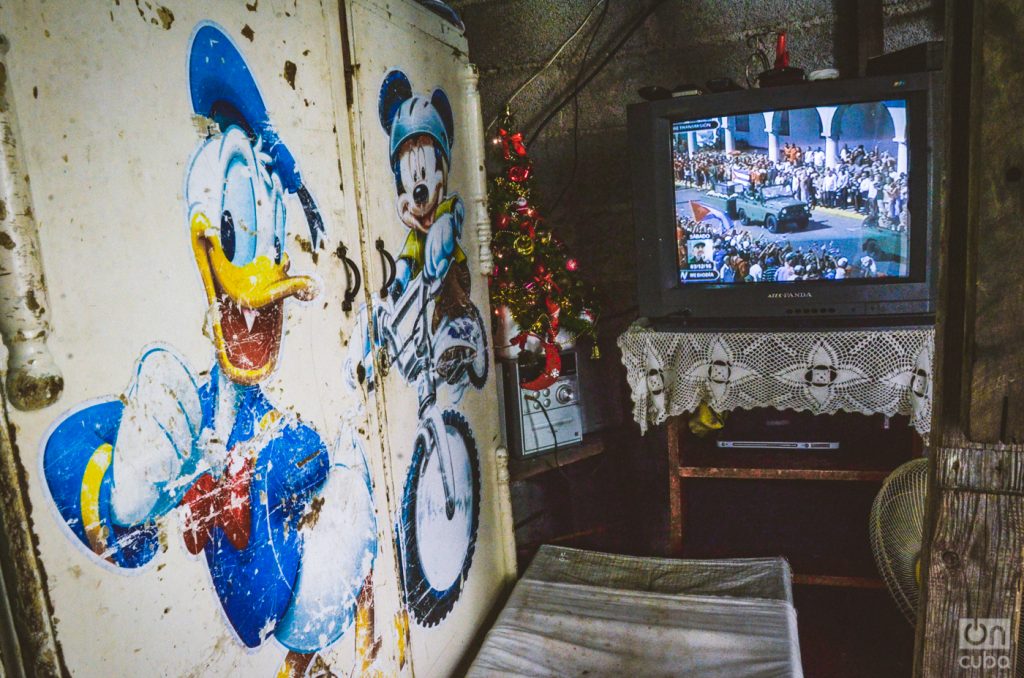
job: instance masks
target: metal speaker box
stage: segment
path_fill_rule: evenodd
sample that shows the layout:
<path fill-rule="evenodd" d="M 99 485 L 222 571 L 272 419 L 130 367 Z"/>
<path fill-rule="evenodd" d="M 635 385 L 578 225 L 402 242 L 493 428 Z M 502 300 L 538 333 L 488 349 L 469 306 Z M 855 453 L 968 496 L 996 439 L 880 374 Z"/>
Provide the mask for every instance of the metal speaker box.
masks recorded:
<path fill-rule="evenodd" d="M 558 380 L 547 389 L 532 391 L 521 388 L 520 381 L 532 379 L 536 375 L 524 374 L 522 369 L 516 361 L 502 361 L 503 383 L 507 440 L 512 452 L 520 457 L 529 457 L 580 444 L 583 436 L 582 413 L 579 391 L 579 379 L 577 369 L 577 357 L 574 351 L 561 352 L 561 371 Z"/>

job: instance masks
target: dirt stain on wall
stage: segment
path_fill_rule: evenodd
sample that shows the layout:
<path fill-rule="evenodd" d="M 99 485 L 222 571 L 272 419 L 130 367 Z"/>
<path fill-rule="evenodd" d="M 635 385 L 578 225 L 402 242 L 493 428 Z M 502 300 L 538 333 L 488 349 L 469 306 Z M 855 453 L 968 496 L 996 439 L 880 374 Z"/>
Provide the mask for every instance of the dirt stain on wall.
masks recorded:
<path fill-rule="evenodd" d="M 284 64 L 283 76 L 294 91 L 295 87 L 295 80 L 297 72 L 297 67 L 295 63 L 287 59 Z"/>
<path fill-rule="evenodd" d="M 152 24 L 160 27 L 166 30 L 170 29 L 174 21 L 174 15 L 171 10 L 161 5 L 152 3 L 146 0 L 134 0 L 140 17 Z"/>

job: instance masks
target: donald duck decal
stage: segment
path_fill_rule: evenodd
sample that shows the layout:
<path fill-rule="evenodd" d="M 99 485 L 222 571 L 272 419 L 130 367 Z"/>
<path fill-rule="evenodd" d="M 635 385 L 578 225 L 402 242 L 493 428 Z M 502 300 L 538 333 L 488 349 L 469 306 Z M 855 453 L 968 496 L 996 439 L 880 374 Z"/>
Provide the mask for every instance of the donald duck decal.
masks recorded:
<path fill-rule="evenodd" d="M 209 308 L 208 321 L 217 361 L 203 382 L 182 358 L 166 346 L 146 349 L 138 360 L 129 387 L 122 396 L 83 404 L 57 420 L 43 442 L 42 469 L 49 495 L 70 533 L 99 561 L 123 571 L 146 566 L 158 552 L 162 517 L 178 510 L 185 548 L 193 555 L 203 554 L 225 616 L 240 643 L 255 649 L 272 636 L 289 651 L 279 675 L 303 675 L 314 654 L 335 642 L 355 621 L 357 645 L 372 623 L 372 572 L 377 546 L 371 483 L 361 454 L 335 460 L 317 431 L 277 410 L 259 386 L 274 371 L 281 343 L 286 300 L 313 300 L 318 291 L 311 277 L 290 274 L 285 235 L 287 203 L 300 204 L 315 247 L 323 239 L 323 222 L 295 161 L 274 128 L 252 73 L 234 43 L 217 24 L 201 23 L 193 33 L 189 51 L 189 79 L 193 112 L 210 120 L 208 137 L 201 140 L 188 165 L 185 189 L 188 235 Z"/>

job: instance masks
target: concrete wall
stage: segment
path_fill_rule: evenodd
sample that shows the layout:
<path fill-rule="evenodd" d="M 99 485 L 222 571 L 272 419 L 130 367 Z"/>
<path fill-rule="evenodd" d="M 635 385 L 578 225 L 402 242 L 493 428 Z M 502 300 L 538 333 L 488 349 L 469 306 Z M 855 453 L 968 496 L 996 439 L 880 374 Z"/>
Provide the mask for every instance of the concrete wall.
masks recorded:
<path fill-rule="evenodd" d="M 658 9 L 579 96 L 578 165 L 573 175 L 574 106 L 565 107 L 529 148 L 536 163 L 537 195 L 553 223 L 580 260 L 581 270 L 598 284 L 604 296 L 603 351 L 606 359 L 594 369 L 624 388 L 606 388 L 588 411 L 591 420 L 602 422 L 628 416 L 629 400 L 623 397 L 625 383 L 614 338 L 635 315 L 636 300 L 629 153 L 625 125 L 627 104 L 638 101 L 637 88 L 653 83 L 668 87 L 727 75 L 742 83 L 749 51 L 744 42 L 750 34 L 787 29 L 792 64 L 809 70 L 848 63 L 857 40 L 850 23 L 856 5 L 849 0 L 751 0 L 728 2 L 714 0 L 672 0 Z M 508 95 L 534 73 L 584 18 L 595 0 L 451 0 L 466 22 L 472 60 L 479 66 L 485 124 L 496 116 Z M 573 83 L 589 33 L 584 33 L 562 57 L 515 100 L 511 111 L 529 132 Z M 884 0 L 885 49 L 891 50 L 942 37 L 942 0 Z M 612 0 L 590 56 L 592 62 L 620 37 L 622 28 L 645 3 Z M 572 175 L 573 180 L 560 204 L 551 205 Z"/>

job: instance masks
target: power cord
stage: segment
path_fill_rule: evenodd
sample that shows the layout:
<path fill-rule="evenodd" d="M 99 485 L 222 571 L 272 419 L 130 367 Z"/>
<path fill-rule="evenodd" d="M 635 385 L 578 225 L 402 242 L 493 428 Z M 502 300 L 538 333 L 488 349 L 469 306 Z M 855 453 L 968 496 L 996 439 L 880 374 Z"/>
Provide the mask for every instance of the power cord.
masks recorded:
<path fill-rule="evenodd" d="M 499 108 L 499 112 L 484 129 L 485 133 L 495 125 L 514 100 L 520 94 L 558 59 L 562 53 L 583 30 L 590 20 L 597 8 L 603 5 L 607 8 L 608 0 L 597 0 L 582 22 L 570 36 L 564 40 L 561 44 L 542 66 L 529 78 L 516 89 L 503 103 Z"/>
<path fill-rule="evenodd" d="M 554 214 L 562 200 L 573 184 L 577 172 L 579 156 L 578 150 L 579 138 L 579 92 L 577 88 L 573 99 L 574 116 L 573 121 L 573 156 L 572 167 L 569 176 L 562 189 L 551 205 L 550 213 Z M 586 64 L 593 44 L 602 27 L 608 12 L 610 2 L 605 2 L 601 13 L 592 32 L 580 62 L 580 67 L 575 82 L 577 87 L 581 81 L 586 68 Z"/>
<path fill-rule="evenodd" d="M 627 27 L 619 40 L 615 43 L 587 76 L 569 92 L 561 100 L 546 116 L 531 135 L 527 145 L 532 145 L 542 131 L 551 121 L 578 93 L 584 89 L 597 74 L 601 72 L 610 60 L 621 48 L 625 43 L 657 8 L 667 0 L 654 0 L 646 9 L 640 11 L 634 19 L 629 22 Z"/>
<path fill-rule="evenodd" d="M 557 470 L 567 482 L 570 480 L 563 470 L 558 458 L 558 445 L 557 434 L 546 408 L 540 400 L 540 399 L 532 395 L 524 395 L 524 400 L 534 402 L 543 415 L 551 433 L 553 444 L 552 456 L 555 464 L 553 467 L 548 465 L 549 469 Z"/>
<path fill-rule="evenodd" d="M 546 464 L 549 470 L 556 470 L 567 484 L 570 492 L 573 490 L 573 479 L 563 470 L 563 466 L 559 461 L 558 456 L 559 446 L 558 448 L 557 434 L 548 414 L 547 409 L 536 396 L 523 394 L 524 399 L 535 403 L 543 415 L 546 421 L 551 434 L 554 447 L 551 453 L 554 460 L 554 467 L 550 464 Z M 594 476 L 598 470 L 602 467 L 607 455 L 601 454 L 602 460 L 582 479 L 588 479 Z"/>

